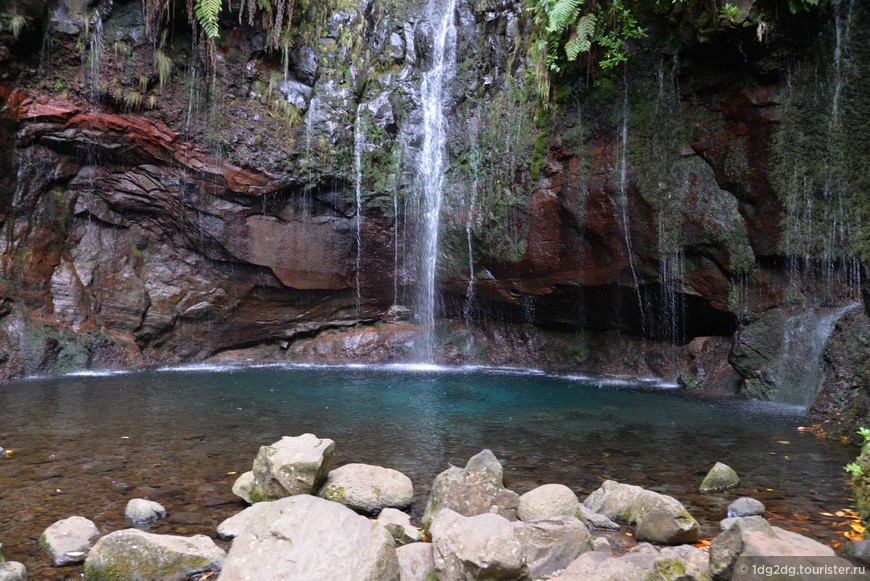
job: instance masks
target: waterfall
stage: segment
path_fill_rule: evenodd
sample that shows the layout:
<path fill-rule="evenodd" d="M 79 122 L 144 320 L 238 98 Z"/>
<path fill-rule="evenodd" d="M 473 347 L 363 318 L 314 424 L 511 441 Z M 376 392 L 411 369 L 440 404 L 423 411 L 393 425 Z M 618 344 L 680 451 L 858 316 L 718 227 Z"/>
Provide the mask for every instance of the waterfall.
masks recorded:
<path fill-rule="evenodd" d="M 617 147 L 618 151 L 618 165 L 619 169 L 618 180 L 618 199 L 620 214 L 620 221 L 622 226 L 628 262 L 637 296 L 641 327 L 641 334 L 646 336 L 647 328 L 644 302 L 633 254 L 628 208 L 627 175 L 627 153 L 629 110 L 628 87 L 627 73 L 624 78 L 623 116 Z"/>
<path fill-rule="evenodd" d="M 454 73 L 454 59 L 456 36 L 454 18 L 456 0 L 447 0 L 442 13 L 437 13 L 436 0 L 430 0 L 428 11 L 433 30 L 431 69 L 422 75 L 421 96 L 423 115 L 423 145 L 418 160 L 418 177 L 422 201 L 422 212 L 419 286 L 417 312 L 423 331 L 422 352 L 427 361 L 433 360 L 436 298 L 435 283 L 437 261 L 439 220 L 445 176 L 445 156 L 447 123 L 444 109 L 445 89 Z"/>
<path fill-rule="evenodd" d="M 356 305 L 357 315 L 361 315 L 361 304 L 362 300 L 361 287 L 361 273 L 362 239 L 361 231 L 362 215 L 362 152 L 364 145 L 364 139 L 362 115 L 363 105 L 359 104 L 356 111 L 356 117 L 354 125 L 354 185 L 356 208 L 355 226 L 356 232 L 356 248 L 354 284 L 356 295 Z"/>
<path fill-rule="evenodd" d="M 811 309 L 789 318 L 785 324 L 780 358 L 775 365 L 771 375 L 778 379 L 777 400 L 784 403 L 809 407 L 820 391 L 824 378 L 824 370 L 822 360 L 824 349 L 837 321 L 847 313 L 860 307 L 860 303 L 854 303 L 835 309 Z"/>
<path fill-rule="evenodd" d="M 89 87 L 89 99 L 92 104 L 98 104 L 100 96 L 100 68 L 103 49 L 103 20 L 98 10 L 91 19 L 90 24 L 93 28 L 90 35 L 89 42 L 88 61 L 86 71 L 86 76 Z"/>
<path fill-rule="evenodd" d="M 475 284 L 474 256 L 473 251 L 472 236 L 477 218 L 477 200 L 482 157 L 479 146 L 478 138 L 480 118 L 476 116 L 470 129 L 469 142 L 471 151 L 469 165 L 473 178 L 471 187 L 467 191 L 466 205 L 467 209 L 465 229 L 468 258 L 468 284 L 466 290 L 466 299 L 463 308 L 463 317 L 466 324 L 470 324 L 474 314 Z"/>

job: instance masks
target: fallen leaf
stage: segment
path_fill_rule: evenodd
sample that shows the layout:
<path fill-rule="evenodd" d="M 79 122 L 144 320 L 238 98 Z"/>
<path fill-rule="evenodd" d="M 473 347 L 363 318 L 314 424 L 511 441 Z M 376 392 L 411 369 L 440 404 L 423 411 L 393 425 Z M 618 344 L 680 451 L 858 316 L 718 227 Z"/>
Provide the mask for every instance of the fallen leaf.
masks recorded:
<path fill-rule="evenodd" d="M 225 474 L 229 475 L 235 475 L 238 473 L 235 471 L 230 471 Z"/>
<path fill-rule="evenodd" d="M 790 444 L 790 441 L 786 440 L 778 440 L 777 443 L 781 444 L 786 445 Z"/>
<path fill-rule="evenodd" d="M 819 514 L 823 516 L 830 517 L 834 517 L 835 515 L 831 513 L 827 512 L 820 512 Z"/>

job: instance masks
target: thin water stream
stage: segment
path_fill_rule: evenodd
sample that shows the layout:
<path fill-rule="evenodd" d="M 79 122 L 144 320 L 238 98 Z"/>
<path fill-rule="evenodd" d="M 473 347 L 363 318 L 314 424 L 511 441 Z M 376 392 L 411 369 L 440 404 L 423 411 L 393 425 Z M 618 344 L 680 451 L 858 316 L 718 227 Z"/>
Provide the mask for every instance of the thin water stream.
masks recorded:
<path fill-rule="evenodd" d="M 521 493 L 544 483 L 563 483 L 583 498 L 607 478 L 639 485 L 676 497 L 700 520 L 704 537 L 715 536 L 729 502 L 747 494 L 765 502 L 771 522 L 833 544 L 844 537 L 822 513 L 849 507 L 844 466 L 856 452 L 796 430 L 805 420 L 797 408 L 742 401 L 696 401 L 650 383 L 549 376 L 538 372 L 475 368 L 301 367 L 158 371 L 98 377 L 85 376 L 12 382 L 0 385 L 0 445 L 14 451 L 10 458 L 0 459 L 0 536 L 7 559 L 26 562 L 32 579 L 77 578 L 80 568 L 50 568 L 38 548 L 38 535 L 53 522 L 76 514 L 92 519 L 103 534 L 124 527 L 123 510 L 129 498 L 144 497 L 159 501 L 169 510 L 168 521 L 151 527 L 152 532 L 215 535 L 217 524 L 245 507 L 230 491 L 237 474 L 249 469 L 259 446 L 308 431 L 337 442 L 336 466 L 352 462 L 376 464 L 403 471 L 415 483 L 414 518 L 420 518 L 433 478 L 450 464 L 461 465 L 482 449 L 491 448 L 504 464 L 506 486 Z M 738 489 L 719 495 L 699 495 L 698 484 L 716 460 L 732 465 L 742 478 Z"/>

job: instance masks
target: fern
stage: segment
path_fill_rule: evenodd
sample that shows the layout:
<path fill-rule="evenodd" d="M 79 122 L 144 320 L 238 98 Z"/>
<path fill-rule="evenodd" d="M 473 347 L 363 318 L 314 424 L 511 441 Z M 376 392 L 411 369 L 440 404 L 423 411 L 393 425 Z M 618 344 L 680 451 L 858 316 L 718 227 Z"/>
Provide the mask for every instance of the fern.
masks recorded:
<path fill-rule="evenodd" d="M 547 29 L 547 33 L 560 33 L 573 23 L 577 17 L 579 10 L 583 3 L 583 0 L 556 0 L 556 2 L 549 11 L 549 21 Z"/>
<path fill-rule="evenodd" d="M 171 75 L 173 63 L 170 57 L 160 48 L 159 48 L 154 51 L 153 60 L 154 68 L 158 76 L 159 87 L 162 90 Z"/>
<path fill-rule="evenodd" d="M 196 18 L 208 39 L 215 39 L 219 37 L 219 17 L 221 10 L 221 0 L 196 0 L 194 11 Z"/>
<path fill-rule="evenodd" d="M 565 51 L 568 61 L 574 61 L 581 52 L 589 52 L 591 49 L 592 41 L 596 27 L 596 18 L 593 13 L 589 13 L 580 18 L 578 22 L 574 33 L 565 46 Z"/>

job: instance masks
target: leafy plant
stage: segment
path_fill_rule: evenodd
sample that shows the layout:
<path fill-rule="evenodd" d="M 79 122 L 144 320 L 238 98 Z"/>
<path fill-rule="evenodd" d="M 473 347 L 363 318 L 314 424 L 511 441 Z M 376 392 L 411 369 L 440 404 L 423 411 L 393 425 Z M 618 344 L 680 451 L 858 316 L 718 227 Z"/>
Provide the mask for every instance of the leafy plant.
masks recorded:
<path fill-rule="evenodd" d="M 219 17 L 221 10 L 221 0 L 196 0 L 194 7 L 194 14 L 206 37 L 213 40 L 219 38 Z"/>
<path fill-rule="evenodd" d="M 728 2 L 719 8 L 719 18 L 724 21 L 730 24 L 736 24 L 739 11 L 739 8 L 735 5 L 729 2 Z"/>
<path fill-rule="evenodd" d="M 851 478 L 855 480 L 863 478 L 864 474 L 862 466 L 856 462 L 851 462 L 844 467 L 845 471 L 850 474 Z"/>

